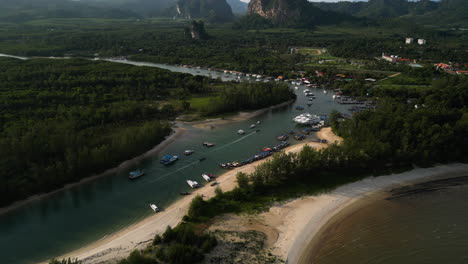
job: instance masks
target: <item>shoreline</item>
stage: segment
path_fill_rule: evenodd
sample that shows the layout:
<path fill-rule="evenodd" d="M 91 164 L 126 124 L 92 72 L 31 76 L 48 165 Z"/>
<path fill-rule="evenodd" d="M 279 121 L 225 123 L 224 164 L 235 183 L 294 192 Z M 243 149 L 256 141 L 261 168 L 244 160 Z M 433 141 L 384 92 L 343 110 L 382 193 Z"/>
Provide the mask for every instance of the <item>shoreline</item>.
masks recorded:
<path fill-rule="evenodd" d="M 147 151 L 137 156 L 130 159 L 125 160 L 115 167 L 108 169 L 101 173 L 84 178 L 77 182 L 65 184 L 64 186 L 58 189 L 45 193 L 34 195 L 22 200 L 15 202 L 7 207 L 0 208 L 0 215 L 7 213 L 13 210 L 28 204 L 34 201 L 37 201 L 51 196 L 55 194 L 69 189 L 77 186 L 97 179 L 119 171 L 128 167 L 134 163 L 141 160 L 158 153 L 164 150 L 168 146 L 172 143 L 178 138 L 186 132 L 186 129 L 177 127 L 173 127 L 173 132 L 169 135 L 161 142 Z"/>
<path fill-rule="evenodd" d="M 286 259 L 286 263 L 304 263 L 308 255 L 308 251 L 315 251 L 323 234 L 331 224 L 336 223 L 343 214 L 347 213 L 372 199 L 377 196 L 390 189 L 397 187 L 401 187 L 437 179 L 453 178 L 468 173 L 468 164 L 454 163 L 456 164 L 442 165 L 424 169 L 420 168 L 401 173 L 383 176 L 373 177 L 369 177 L 362 180 L 344 185 L 337 188 L 329 193 L 297 199 L 282 206 L 283 207 L 290 207 L 287 216 L 288 220 L 279 227 L 279 240 L 274 244 L 273 252 Z"/>
<path fill-rule="evenodd" d="M 111 174 L 128 167 L 131 164 L 158 153 L 162 151 L 188 130 L 177 126 L 179 124 L 190 125 L 197 128 L 203 128 L 203 124 L 206 126 L 224 124 L 246 120 L 264 113 L 268 111 L 289 105 L 295 101 L 291 100 L 286 102 L 251 112 L 239 112 L 238 114 L 234 115 L 228 119 L 209 119 L 200 121 L 190 122 L 177 121 L 172 133 L 160 143 L 149 150 L 137 156 L 122 162 L 115 167 L 108 169 L 101 173 L 84 178 L 77 182 L 69 183 L 58 189 L 45 193 L 33 195 L 22 200 L 17 201 L 10 205 L 0 208 L 0 216 L 13 210 L 28 204 L 34 201 L 37 201 L 51 196 L 55 194 L 77 186 Z"/>
<path fill-rule="evenodd" d="M 142 249 L 150 243 L 156 234 L 160 234 L 164 232 L 167 226 L 174 227 L 182 221 L 183 216 L 187 214 L 192 199 L 197 195 L 202 195 L 207 199 L 215 196 L 214 188 L 207 184 L 197 189 L 193 190 L 192 195 L 188 196 L 182 197 L 160 212 L 133 224 L 77 250 L 68 253 L 58 257 L 56 259 L 73 258 L 77 258 L 85 264 L 96 264 L 110 261 L 119 260 L 128 256 L 130 252 L 136 249 Z M 236 174 L 239 172 L 250 173 L 254 171 L 257 166 L 270 159 L 271 157 L 266 159 L 257 161 L 242 167 L 227 171 L 217 177 L 218 186 L 224 191 L 230 191 L 236 187 Z M 283 150 L 286 152 L 297 152 L 301 150 L 303 146 L 308 145 L 316 149 L 321 149 L 327 147 L 327 144 L 312 142 L 307 142 L 291 146 Z M 318 132 L 317 136 L 327 139 L 331 128 L 325 128 Z M 47 263 L 47 261 L 43 261 L 42 263 Z"/>
<path fill-rule="evenodd" d="M 190 125 L 196 128 L 209 129 L 211 126 L 228 124 L 233 122 L 237 122 L 242 121 L 256 117 L 269 111 L 290 105 L 294 102 L 294 100 L 291 100 L 275 105 L 260 109 L 249 112 L 238 112 L 237 114 L 224 118 L 206 119 L 206 120 L 187 122 L 183 121 L 179 121 L 179 123 Z"/>

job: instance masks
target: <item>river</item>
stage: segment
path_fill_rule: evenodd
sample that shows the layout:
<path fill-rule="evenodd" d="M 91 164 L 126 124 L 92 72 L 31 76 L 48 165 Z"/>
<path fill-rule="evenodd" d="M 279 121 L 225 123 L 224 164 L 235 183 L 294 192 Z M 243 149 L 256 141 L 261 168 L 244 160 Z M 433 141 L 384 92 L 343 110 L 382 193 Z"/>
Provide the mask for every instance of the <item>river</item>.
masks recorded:
<path fill-rule="evenodd" d="M 26 264 L 35 263 L 59 256 L 87 245 L 92 242 L 105 237 L 153 214 L 148 205 L 153 202 L 163 208 L 179 198 L 179 192 L 190 190 L 185 181 L 192 178 L 202 183 L 201 173 L 220 174 L 225 171 L 218 167 L 218 163 L 245 159 L 259 152 L 261 148 L 277 144 L 276 136 L 289 130 L 297 130 L 292 118 L 305 111 L 315 114 L 328 114 L 334 109 L 346 113 L 350 106 L 340 105 L 333 102 L 331 93 L 325 94 L 319 89 L 310 89 L 318 96 L 311 107 L 306 106 L 306 99 L 301 92 L 306 87 L 301 87 L 296 91 L 298 98 L 292 105 L 269 111 L 250 120 L 241 121 L 218 126 L 211 130 L 199 129 L 187 124 L 181 124 L 187 131 L 160 154 L 152 156 L 119 171 L 53 194 L 42 199 L 36 200 L 0 216 L 0 257 L 2 263 L 15 264 Z M 114 62 L 143 66 L 164 68 L 176 72 L 181 72 L 198 75 L 210 76 L 214 78 L 221 77 L 224 81 L 236 79 L 238 76 L 207 70 L 122 60 Z M 171 166 L 164 166 L 159 163 L 160 156 L 166 154 L 181 155 L 181 159 Z M 139 180 L 131 181 L 127 178 L 128 172 L 136 168 L 145 169 L 146 175 Z M 259 133 L 254 133 L 248 126 L 260 120 Z M 200 144 L 205 141 L 215 142 L 216 146 L 212 148 L 205 148 Z M 187 158 L 182 154 L 185 149 L 194 149 L 195 153 Z M 294 110 L 298 104 L 307 107 L 304 111 Z M 240 129 L 246 130 L 246 135 L 241 136 L 236 133 Z M 201 156 L 207 159 L 202 162 L 198 161 Z M 294 144 L 299 142 L 293 139 L 289 141 Z M 308 139 L 312 139 L 316 136 L 312 135 Z"/>

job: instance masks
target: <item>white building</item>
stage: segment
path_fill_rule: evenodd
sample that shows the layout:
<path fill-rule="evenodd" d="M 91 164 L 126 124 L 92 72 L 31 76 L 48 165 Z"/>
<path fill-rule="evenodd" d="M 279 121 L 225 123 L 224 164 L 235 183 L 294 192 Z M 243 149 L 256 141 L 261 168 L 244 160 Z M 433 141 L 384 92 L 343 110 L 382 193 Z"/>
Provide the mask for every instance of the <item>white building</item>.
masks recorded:
<path fill-rule="evenodd" d="M 421 45 L 425 45 L 426 44 L 426 40 L 424 39 L 418 39 L 418 44 Z"/>
<path fill-rule="evenodd" d="M 414 40 L 413 38 L 406 38 L 405 43 L 406 44 L 412 44 Z"/>

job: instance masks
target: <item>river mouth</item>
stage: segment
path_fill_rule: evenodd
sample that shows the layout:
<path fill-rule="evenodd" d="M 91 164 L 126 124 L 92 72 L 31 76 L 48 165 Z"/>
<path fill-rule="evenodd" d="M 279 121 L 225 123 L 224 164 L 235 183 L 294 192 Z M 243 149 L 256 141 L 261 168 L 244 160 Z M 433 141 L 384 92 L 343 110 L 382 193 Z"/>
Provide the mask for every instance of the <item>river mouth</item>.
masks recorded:
<path fill-rule="evenodd" d="M 147 204 L 154 203 L 164 209 L 181 197 L 179 193 L 191 191 L 185 180 L 190 179 L 203 183 L 202 173 L 210 173 L 218 175 L 226 171 L 219 167 L 218 163 L 240 161 L 260 152 L 262 148 L 279 144 L 276 137 L 290 130 L 299 131 L 300 127 L 292 122 L 292 118 L 304 112 L 315 114 L 328 114 L 333 110 L 348 113 L 349 106 L 334 104 L 331 93 L 325 94 L 319 89 L 309 89 L 317 95 L 312 106 L 306 107 L 307 99 L 301 92 L 306 88 L 302 86 L 296 91 L 298 99 L 290 105 L 268 111 L 250 119 L 217 125 L 212 129 L 201 129 L 188 124 L 179 124 L 186 132 L 159 154 L 152 155 L 116 172 L 53 194 L 40 200 L 36 200 L 0 216 L 0 257 L 4 263 L 15 264 L 24 264 L 35 263 L 49 259 L 83 247 L 95 241 L 109 236 L 122 229 L 140 221 L 153 214 Z M 180 156 L 179 161 L 169 166 L 160 165 L 160 157 L 167 154 Z M 180 71 L 197 75 L 205 74 L 208 70 L 170 66 L 173 71 Z M 131 182 L 127 176 L 129 171 L 135 169 L 145 169 L 145 176 Z M 206 141 L 215 143 L 215 147 L 207 148 L 201 144 Z M 182 155 L 186 149 L 195 150 L 194 154 L 187 156 Z M 261 124 L 254 129 L 249 128 L 259 120 Z M 304 111 L 295 110 L 296 106 L 306 106 Z M 159 64 L 148 63 L 143 66 L 159 67 Z M 297 141 L 291 138 L 289 143 L 297 144 L 305 141 Z M 239 129 L 245 130 L 246 135 L 237 135 Z M 315 134 L 311 133 L 306 140 L 315 139 Z M 239 76 L 222 74 L 234 79 Z M 213 75 L 220 72 L 207 72 Z M 258 128 L 261 132 L 255 133 Z"/>
<path fill-rule="evenodd" d="M 346 208 L 331 219 L 320 231 L 304 252 L 299 263 L 303 264 L 316 263 L 320 264 L 337 263 L 374 263 L 379 264 L 414 263 L 466 263 L 468 259 L 468 252 L 466 248 L 468 233 L 468 206 L 465 201 L 468 197 L 468 175 L 456 175 L 452 178 L 430 181 L 374 194 L 367 197 Z"/>

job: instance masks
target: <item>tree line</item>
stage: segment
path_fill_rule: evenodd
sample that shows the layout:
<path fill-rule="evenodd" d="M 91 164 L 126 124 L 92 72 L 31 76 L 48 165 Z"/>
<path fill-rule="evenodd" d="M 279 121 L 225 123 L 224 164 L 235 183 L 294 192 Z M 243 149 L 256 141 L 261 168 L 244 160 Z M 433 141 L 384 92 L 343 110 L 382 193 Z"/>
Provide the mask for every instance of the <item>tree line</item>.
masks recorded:
<path fill-rule="evenodd" d="M 176 73 L 156 68 L 134 66 L 108 62 L 97 62 L 80 59 L 61 60 L 39 59 L 22 61 L 14 59 L 2 58 L 0 62 L 0 151 L 0 206 L 4 206 L 18 200 L 34 194 L 46 192 L 56 189 L 67 183 L 74 182 L 117 165 L 124 160 L 142 153 L 161 142 L 171 131 L 170 121 L 183 111 L 176 106 L 167 102 L 178 98 L 181 92 L 188 95 L 209 96 L 213 93 L 223 95 L 229 91 L 239 90 L 239 96 L 251 96 L 254 100 L 258 97 L 257 90 L 270 93 L 264 96 L 272 101 L 266 102 L 261 100 L 256 104 L 253 100 L 248 104 L 233 104 L 226 108 L 213 108 L 215 112 L 246 110 L 267 106 L 289 100 L 290 96 L 287 90 L 264 84 L 252 85 L 223 84 L 205 77 Z M 213 105 L 220 106 L 227 101 L 220 97 L 213 101 Z M 215 89 L 222 89 L 219 93 Z"/>

